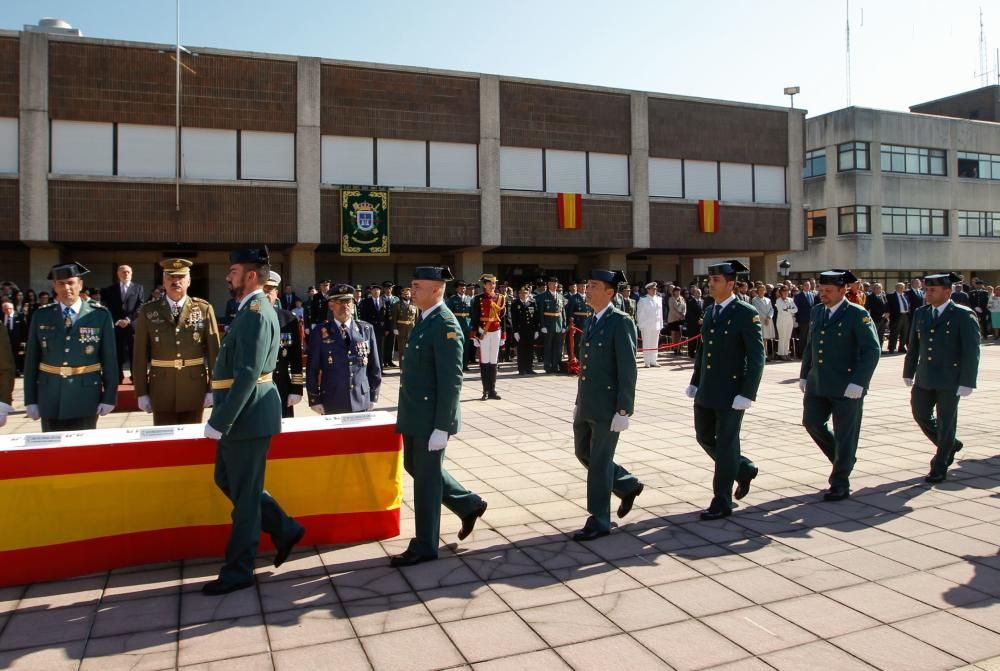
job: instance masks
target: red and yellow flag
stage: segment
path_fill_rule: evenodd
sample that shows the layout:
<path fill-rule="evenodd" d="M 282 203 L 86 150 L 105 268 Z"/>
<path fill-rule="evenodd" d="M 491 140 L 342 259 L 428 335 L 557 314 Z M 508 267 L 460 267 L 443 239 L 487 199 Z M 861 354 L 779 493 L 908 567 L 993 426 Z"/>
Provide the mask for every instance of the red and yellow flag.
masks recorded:
<path fill-rule="evenodd" d="M 719 215 L 720 209 L 718 200 L 699 200 L 698 206 L 699 220 L 699 231 L 703 233 L 717 233 L 719 228 Z"/>
<path fill-rule="evenodd" d="M 559 193 L 557 197 L 557 202 L 559 226 L 560 229 L 579 229 L 582 225 L 582 195 L 577 193 Z"/>

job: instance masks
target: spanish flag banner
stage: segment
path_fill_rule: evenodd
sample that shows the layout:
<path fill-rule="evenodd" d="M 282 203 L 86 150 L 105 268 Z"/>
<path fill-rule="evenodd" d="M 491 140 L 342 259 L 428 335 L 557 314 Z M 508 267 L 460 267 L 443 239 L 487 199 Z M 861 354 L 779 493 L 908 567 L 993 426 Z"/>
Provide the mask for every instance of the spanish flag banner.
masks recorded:
<path fill-rule="evenodd" d="M 559 226 L 560 229 L 579 229 L 582 225 L 582 195 L 577 193 L 559 193 L 557 197 L 557 202 Z"/>
<path fill-rule="evenodd" d="M 718 200 L 699 200 L 698 206 L 699 222 L 699 231 L 703 233 L 717 233 L 719 228 L 719 217 L 720 209 Z"/>

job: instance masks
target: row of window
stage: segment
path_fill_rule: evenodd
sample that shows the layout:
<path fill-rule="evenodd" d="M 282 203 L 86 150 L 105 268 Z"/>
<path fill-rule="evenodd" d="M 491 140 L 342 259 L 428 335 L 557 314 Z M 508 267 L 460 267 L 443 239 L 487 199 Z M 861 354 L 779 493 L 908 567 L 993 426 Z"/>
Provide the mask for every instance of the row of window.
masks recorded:
<path fill-rule="evenodd" d="M 583 193 L 609 195 L 630 195 L 628 156 L 624 155 L 593 152 L 514 147 L 500 147 L 500 185 L 502 189 L 551 192 Z"/>
<path fill-rule="evenodd" d="M 886 235 L 945 236 L 949 235 L 947 212 L 942 209 L 896 207 L 881 207 L 881 231 Z M 964 237 L 991 237 L 1000 238 L 1000 212 L 958 211 L 959 236 Z M 838 234 L 870 234 L 870 205 L 853 205 L 837 208 Z M 806 214 L 807 237 L 824 238 L 827 233 L 828 209 L 810 210 Z"/>
<path fill-rule="evenodd" d="M 883 172 L 940 176 L 947 176 L 946 150 L 883 144 L 880 150 L 880 167 Z M 958 152 L 957 174 L 961 177 L 989 179 L 1000 179 L 1000 155 L 994 155 L 965 152 Z M 837 145 L 837 167 L 840 172 L 870 169 L 870 143 L 853 141 Z M 825 175 L 827 170 L 825 149 L 806 151 L 802 178 L 815 177 Z"/>
<path fill-rule="evenodd" d="M 649 195 L 655 197 L 719 200 L 730 202 L 763 203 L 781 204 L 786 202 L 784 167 L 681 159 L 649 158 Z"/>

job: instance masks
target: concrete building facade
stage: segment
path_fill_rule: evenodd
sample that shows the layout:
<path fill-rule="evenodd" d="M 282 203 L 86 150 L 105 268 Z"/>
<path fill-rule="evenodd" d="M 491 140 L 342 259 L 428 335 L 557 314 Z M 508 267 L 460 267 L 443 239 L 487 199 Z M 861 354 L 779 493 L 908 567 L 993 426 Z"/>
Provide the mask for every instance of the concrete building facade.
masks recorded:
<path fill-rule="evenodd" d="M 852 107 L 807 119 L 803 206 L 806 211 L 807 250 L 790 254 L 791 277 L 804 277 L 829 268 L 848 267 L 867 280 L 891 284 L 931 271 L 956 270 L 968 277 L 979 276 L 992 283 L 1000 280 L 1000 149 L 1000 124 L 980 121 Z"/>

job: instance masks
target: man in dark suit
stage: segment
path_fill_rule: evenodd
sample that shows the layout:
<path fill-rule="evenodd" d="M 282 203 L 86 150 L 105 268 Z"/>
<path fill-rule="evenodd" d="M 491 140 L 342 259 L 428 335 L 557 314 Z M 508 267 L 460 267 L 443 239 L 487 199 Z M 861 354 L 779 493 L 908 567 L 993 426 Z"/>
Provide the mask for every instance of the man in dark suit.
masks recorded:
<path fill-rule="evenodd" d="M 4 324 L 10 343 L 11 352 L 15 365 L 17 375 L 23 374 L 25 348 L 27 340 L 27 324 L 23 316 L 15 312 L 13 303 L 6 302 L 2 303 L 2 316 Z"/>
<path fill-rule="evenodd" d="M 383 349 L 386 331 L 392 331 L 387 328 L 389 324 L 387 306 L 381 295 L 382 288 L 377 284 L 370 284 L 369 289 L 369 295 L 362 300 L 359 309 L 359 319 L 371 325 L 374 329 L 378 354 L 378 359 L 383 369 L 387 367 L 383 357 L 384 353 Z"/>
<path fill-rule="evenodd" d="M 905 291 L 910 307 L 910 312 L 911 316 L 917 309 L 925 304 L 925 298 L 922 279 L 914 278 L 910 284 L 910 288 Z"/>
<path fill-rule="evenodd" d="M 121 264 L 116 271 L 118 282 L 101 290 L 101 302 L 110 310 L 115 328 L 115 341 L 117 353 L 120 382 L 124 380 L 124 367 L 127 361 L 131 370 L 131 364 L 134 336 L 134 324 L 140 307 L 144 301 L 144 290 L 142 285 L 132 282 L 133 271 L 129 265 Z"/>
<path fill-rule="evenodd" d="M 966 307 L 971 307 L 971 303 L 970 296 L 965 287 L 962 283 L 955 283 L 952 288 L 951 300 L 957 304 Z"/>
<path fill-rule="evenodd" d="M 328 304 L 331 284 L 330 280 L 324 280 L 319 283 L 318 291 L 311 297 L 309 305 L 309 321 L 310 325 L 316 325 L 325 322 L 330 318 Z"/>
<path fill-rule="evenodd" d="M 969 307 L 974 311 L 981 330 L 981 337 L 985 340 L 991 329 L 991 323 L 990 314 L 988 310 L 988 304 L 991 296 L 990 292 L 986 290 L 984 280 L 977 278 L 973 281 L 974 289 L 969 293 L 970 299 Z"/>
<path fill-rule="evenodd" d="M 872 292 L 867 297 L 865 305 L 871 317 L 880 345 L 880 350 L 885 336 L 885 329 L 889 311 L 886 294 L 884 292 L 881 284 L 875 283 L 872 288 Z"/>
<path fill-rule="evenodd" d="M 690 290 L 690 295 L 686 302 L 685 325 L 685 332 L 684 337 L 688 339 L 692 338 L 700 332 L 705 305 L 705 301 L 701 297 L 701 290 L 693 286 Z M 698 340 L 692 340 L 688 345 L 688 354 L 693 360 L 696 356 L 698 344 Z"/>
<path fill-rule="evenodd" d="M 293 287 L 289 284 L 284 286 L 284 292 L 281 297 L 281 308 L 285 310 L 290 311 L 296 307 L 296 301 L 301 300 L 294 291 Z"/>
<path fill-rule="evenodd" d="M 797 310 L 795 314 L 795 318 L 797 326 L 796 351 L 800 359 L 808 344 L 808 340 L 810 328 L 811 311 L 817 300 L 816 294 L 812 289 L 812 285 L 811 281 L 807 280 L 803 282 L 802 290 L 797 293 L 793 300 Z"/>
<path fill-rule="evenodd" d="M 896 291 L 887 297 L 887 303 L 889 314 L 889 322 L 890 330 L 889 337 L 888 352 L 896 351 L 898 341 L 898 352 L 906 353 L 906 345 L 909 336 L 910 318 L 914 309 L 911 294 L 912 289 L 904 292 L 905 285 L 901 282 L 896 285 Z M 922 291 L 918 298 L 923 302 Z"/>

